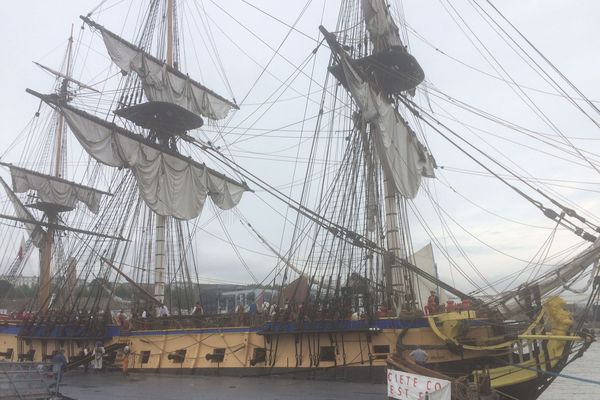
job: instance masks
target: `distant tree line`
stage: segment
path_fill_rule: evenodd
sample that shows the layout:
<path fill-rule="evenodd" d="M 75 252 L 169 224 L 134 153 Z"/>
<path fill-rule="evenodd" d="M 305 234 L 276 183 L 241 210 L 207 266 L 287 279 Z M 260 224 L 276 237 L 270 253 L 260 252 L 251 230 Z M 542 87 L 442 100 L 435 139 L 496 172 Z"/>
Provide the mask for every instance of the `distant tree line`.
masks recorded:
<path fill-rule="evenodd" d="M 19 299 L 30 298 L 36 295 L 38 289 L 37 285 L 32 286 L 28 286 L 24 285 L 15 286 L 6 280 L 0 280 L 0 298 L 15 299 Z"/>
<path fill-rule="evenodd" d="M 218 300 L 222 292 L 255 288 L 250 286 L 218 284 L 166 284 L 165 289 L 165 300 L 173 309 L 191 310 L 196 302 L 201 302 L 206 313 L 217 313 Z M 110 282 L 102 278 L 97 278 L 88 283 L 78 285 L 73 292 L 80 298 L 84 298 L 100 296 L 105 297 L 110 293 L 122 300 L 132 303 L 132 308 L 149 309 L 154 307 L 146 301 L 138 289 L 127 283 L 118 283 Z M 6 280 L 0 280 L 0 299 L 30 299 L 36 296 L 38 289 L 38 285 L 30 286 L 21 285 L 15 286 Z M 147 292 L 152 293 L 152 285 L 145 285 L 141 285 Z M 250 301 L 254 300 L 251 294 L 248 299 Z"/>

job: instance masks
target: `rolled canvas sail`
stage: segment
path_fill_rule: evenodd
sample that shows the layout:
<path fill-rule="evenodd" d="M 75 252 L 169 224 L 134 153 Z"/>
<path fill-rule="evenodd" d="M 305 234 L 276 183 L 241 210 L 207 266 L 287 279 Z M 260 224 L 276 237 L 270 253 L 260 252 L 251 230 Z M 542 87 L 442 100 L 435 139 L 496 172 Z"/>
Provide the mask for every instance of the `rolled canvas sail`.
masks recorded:
<path fill-rule="evenodd" d="M 384 0 L 362 0 L 362 7 L 363 15 L 370 39 L 374 46 L 374 52 L 376 53 L 387 50 L 392 47 L 399 47 L 403 46 L 398 32 L 398 28 L 390 14 L 389 9 Z"/>
<path fill-rule="evenodd" d="M 523 293 L 529 290 L 535 290 L 543 294 L 550 293 L 559 288 L 567 286 L 572 280 L 599 260 L 600 256 L 600 237 L 592 245 L 574 257 L 568 262 L 562 266 L 547 273 L 541 277 L 532 285 L 524 285 L 520 286 L 513 296 L 506 296 L 506 293 L 501 295 L 503 299 L 498 305 L 506 318 L 520 313 L 527 307 L 518 296 L 519 293 Z"/>
<path fill-rule="evenodd" d="M 386 173 L 387 177 L 392 179 L 396 190 L 406 198 L 415 198 L 423 176 L 434 177 L 434 164 L 433 159 L 426 149 L 420 142 L 391 104 L 382 96 L 375 91 L 358 73 L 353 67 L 346 54 L 341 52 L 341 62 L 349 89 L 360 109 L 364 119 L 371 123 L 372 135 L 380 162 Z"/>
<path fill-rule="evenodd" d="M 18 217 L 27 220 L 34 221 L 35 217 L 31 213 L 22 203 L 15 194 L 10 188 L 8 184 L 0 176 L 0 182 L 4 188 L 13 206 Z M 33 244 L 39 248 L 41 245 L 43 238 L 46 233 L 40 226 L 30 223 L 24 223 L 26 229 L 29 234 Z"/>
<path fill-rule="evenodd" d="M 447 296 L 445 290 L 440 290 L 436 284 L 421 277 L 416 277 L 415 294 L 422 309 L 426 304 L 427 306 L 429 296 L 431 291 L 435 291 L 439 298 L 440 304 L 444 304 L 447 300 Z M 414 263 L 418 268 L 432 276 L 437 277 L 436 267 L 435 265 L 433 249 L 430 243 L 413 254 L 413 259 Z"/>
<path fill-rule="evenodd" d="M 13 190 L 17 193 L 23 193 L 29 190 L 35 190 L 42 202 L 54 204 L 70 208 L 74 208 L 78 202 L 84 203 L 90 211 L 97 214 L 99 210 L 99 205 L 102 193 L 91 188 L 89 188 L 58 178 L 17 167 L 10 166 Z"/>
<path fill-rule="evenodd" d="M 122 70 L 129 73 L 133 70 L 141 78 L 146 96 L 151 101 L 169 102 L 180 106 L 196 114 L 215 120 L 224 119 L 231 110 L 238 108 L 235 104 L 223 98 L 181 73 L 168 66 L 135 46 L 102 27 L 97 26 L 101 29 L 103 39 L 112 61 Z"/>
<path fill-rule="evenodd" d="M 232 208 L 238 204 L 246 187 L 206 167 L 180 155 L 165 152 L 149 144 L 144 138 L 78 110 L 63 106 L 61 110 L 75 136 L 87 152 L 98 161 L 113 167 L 125 167 L 131 169 L 135 177 L 140 194 L 148 206 L 157 214 L 187 220 L 194 218 L 200 215 L 208 194 L 218 207 L 225 210 Z"/>

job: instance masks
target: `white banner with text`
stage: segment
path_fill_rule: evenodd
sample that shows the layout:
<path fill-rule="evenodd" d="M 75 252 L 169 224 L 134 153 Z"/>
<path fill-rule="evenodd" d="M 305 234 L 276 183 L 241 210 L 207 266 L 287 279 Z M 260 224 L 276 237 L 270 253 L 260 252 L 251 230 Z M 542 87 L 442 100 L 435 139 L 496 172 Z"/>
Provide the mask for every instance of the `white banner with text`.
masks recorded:
<path fill-rule="evenodd" d="M 401 371 L 388 369 L 387 371 L 388 397 L 403 400 L 451 400 L 451 382 L 446 380 L 437 379 L 425 376 L 412 374 Z"/>

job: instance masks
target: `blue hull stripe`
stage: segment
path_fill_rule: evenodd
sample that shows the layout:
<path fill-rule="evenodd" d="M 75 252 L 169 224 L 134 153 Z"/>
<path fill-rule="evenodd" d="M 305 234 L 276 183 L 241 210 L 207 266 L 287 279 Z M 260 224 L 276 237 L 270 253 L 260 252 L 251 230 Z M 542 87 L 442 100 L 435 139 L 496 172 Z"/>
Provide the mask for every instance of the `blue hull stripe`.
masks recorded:
<path fill-rule="evenodd" d="M 339 332 L 349 331 L 350 332 L 391 329 L 423 328 L 428 326 L 428 321 L 424 318 L 407 320 L 399 319 L 382 319 L 370 322 L 363 320 L 356 321 L 344 320 L 329 320 L 306 322 L 271 322 L 259 327 L 235 327 L 175 329 L 171 330 L 165 329 L 141 330 L 129 332 L 123 332 L 124 335 L 131 336 L 183 335 L 194 334 L 229 333 L 239 333 L 254 332 L 262 334 L 289 334 L 305 332 L 317 333 L 321 332 L 325 333 L 334 331 Z M 71 337 L 75 339 L 79 337 L 85 337 L 85 328 L 71 325 L 55 327 L 50 333 L 42 326 L 36 328 L 26 336 L 32 337 L 57 338 L 64 338 Z M 22 325 L 5 325 L 0 327 L 0 334 L 18 335 L 21 330 Z M 121 336 L 121 329 L 116 326 L 108 326 L 105 331 L 105 338 Z"/>

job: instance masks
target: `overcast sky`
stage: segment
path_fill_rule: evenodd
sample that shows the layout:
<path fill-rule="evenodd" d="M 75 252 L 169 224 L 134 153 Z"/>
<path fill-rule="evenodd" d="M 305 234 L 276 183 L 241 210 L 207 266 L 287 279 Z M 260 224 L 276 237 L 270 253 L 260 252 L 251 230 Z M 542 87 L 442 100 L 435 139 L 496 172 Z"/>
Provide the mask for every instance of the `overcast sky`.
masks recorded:
<path fill-rule="evenodd" d="M 314 73 L 310 63 L 286 91 L 275 91 L 314 50 L 317 36 L 319 23 L 335 31 L 338 2 L 311 1 L 299 21 L 294 32 L 284 41 L 289 28 L 240 1 L 216 2 L 186 0 L 180 9 L 186 13 L 182 26 L 186 44 L 195 40 L 199 50 L 186 50 L 182 69 L 223 95 L 243 101 L 242 108 L 227 125 L 225 139 L 236 159 L 277 186 L 285 189 L 292 179 L 292 158 L 298 145 L 299 124 L 257 137 L 248 136 L 304 119 L 304 99 L 293 99 L 311 90 L 315 102 L 321 99 L 318 83 L 324 76 L 329 50 L 321 45 L 316 56 Z M 426 86 L 533 131 L 545 133 L 552 140 L 562 140 L 519 99 L 511 87 L 497 79 L 500 73 L 485 60 L 495 56 L 518 83 L 527 87 L 525 93 L 549 115 L 555 124 L 575 145 L 591 153 L 598 154 L 600 130 L 564 99 L 544 92 L 556 92 L 528 68 L 483 21 L 468 0 L 451 1 L 460 16 L 456 16 L 447 1 L 404 0 L 403 4 L 408 26 L 410 49 L 426 71 Z M 452 231 L 477 266 L 492 279 L 519 269 L 536 254 L 555 227 L 537 209 L 488 176 L 472 175 L 483 171 L 434 133 L 425 129 L 425 138 L 440 167 L 436 181 L 426 183 L 428 192 L 434 194 Z M 4 4 L 1 28 L 3 61 L 0 65 L 3 91 L 0 113 L 3 122 L 2 143 L 9 143 L 22 131 L 38 108 L 38 101 L 23 91 L 28 87 L 48 93 L 53 80 L 30 61 L 37 61 L 56 68 L 61 61 L 72 22 L 79 38 L 81 23 L 78 16 L 94 9 L 99 0 L 63 0 L 56 2 L 23 0 Z M 465 138 L 512 168 L 522 168 L 521 174 L 544 180 L 544 189 L 569 199 L 595 217 L 600 210 L 598 174 L 574 156 L 569 156 L 524 135 L 485 121 L 448 103 L 433 89 L 427 97 L 422 93 L 416 98 L 426 106 L 427 100 L 439 119 L 453 126 Z M 589 0 L 570 2 L 557 0 L 501 1 L 496 5 L 588 98 L 600 100 L 600 52 L 599 1 Z M 249 278 L 226 243 L 209 236 L 200 251 L 205 269 L 200 274 L 207 278 L 249 283 Z M 270 208 L 284 209 L 262 193 L 247 196 L 238 209 L 273 243 L 280 246 L 284 223 Z M 75 67 L 75 78 L 94 83 L 113 73 L 100 41 L 85 32 L 78 56 L 82 63 Z M 139 2 L 110 0 L 93 17 L 112 30 L 130 39 Z M 414 204 L 427 219 L 429 226 L 467 272 L 467 261 L 454 248 L 427 196 L 421 196 Z M 306 3 L 266 0 L 249 2 L 289 25 L 294 24 Z M 202 11 L 206 13 L 229 85 L 217 73 L 195 19 Z M 242 251 L 258 278 L 274 267 L 274 258 Z M 436 249 L 441 277 L 465 289 L 469 288 Z M 578 242 L 569 232 L 559 231 L 551 254 Z M 415 249 L 426 244 L 430 240 L 416 220 L 412 222 Z M 254 240 L 239 238 L 237 243 L 263 253 L 269 253 Z M 235 215 L 225 222 L 235 231 L 244 234 Z M 469 40 L 460 21 L 462 16 L 476 35 Z M 490 52 L 485 56 L 472 45 L 479 38 Z M 273 100 L 272 92 L 279 101 L 269 108 L 257 105 Z M 306 136 L 313 128 L 309 119 L 304 127 Z M 11 154 L 4 160 L 16 162 L 19 155 Z M 260 73 L 268 62 L 271 75 Z M 216 139 L 214 133 L 207 130 L 205 138 Z M 222 238 L 218 225 L 211 232 Z M 311 105 L 306 116 L 315 115 Z M 274 50 L 280 46 L 279 55 L 273 57 Z M 306 78 L 313 73 L 314 83 Z M 287 226 L 285 238 L 292 231 Z"/>

